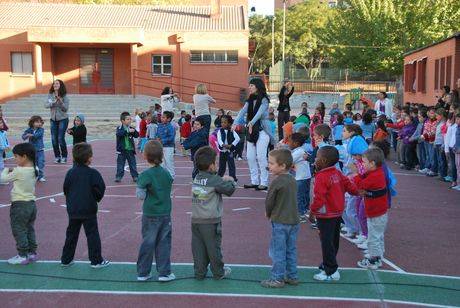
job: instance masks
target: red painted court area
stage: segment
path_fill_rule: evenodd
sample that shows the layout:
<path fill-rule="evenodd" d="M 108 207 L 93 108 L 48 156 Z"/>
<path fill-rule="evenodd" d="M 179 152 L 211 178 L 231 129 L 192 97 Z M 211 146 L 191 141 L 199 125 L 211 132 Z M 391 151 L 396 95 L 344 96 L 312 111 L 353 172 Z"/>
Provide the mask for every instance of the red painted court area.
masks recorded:
<path fill-rule="evenodd" d="M 460 252 L 459 244 L 460 192 L 447 190 L 447 184 L 412 172 L 395 170 L 398 181 L 398 197 L 394 199 L 386 235 L 386 262 L 383 269 L 396 271 L 455 276 L 460 276 L 460 268 L 454 265 Z M 114 183 L 115 167 L 115 141 L 107 140 L 92 141 L 94 155 L 93 166 L 101 172 L 107 185 L 106 194 L 99 208 L 99 227 L 102 243 L 103 256 L 111 261 L 136 262 L 138 249 L 141 241 L 141 202 L 135 198 L 135 186 L 127 171 L 121 183 Z M 224 198 L 223 236 L 223 254 L 226 263 L 239 264 L 270 265 L 268 250 L 270 235 L 270 225 L 264 214 L 264 201 L 267 193 L 239 188 L 231 198 Z M 47 164 L 45 170 L 47 183 L 38 183 L 36 192 L 38 212 L 36 228 L 40 259 L 45 260 L 60 260 L 61 249 L 64 243 L 67 218 L 62 187 L 64 177 L 71 164 L 59 165 L 52 163 L 52 151 L 46 151 Z M 189 158 L 176 156 L 176 177 L 173 188 L 173 230 L 172 263 L 193 263 L 191 251 L 190 213 L 191 209 L 191 193 L 190 188 L 192 164 Z M 0 259 L 4 260 L 16 254 L 15 245 L 9 225 L 9 192 L 12 186 L 0 185 L 0 246 Z M 298 240 L 298 265 L 303 266 L 317 266 L 321 260 L 321 251 L 317 231 L 310 229 L 309 225 L 303 223 Z M 77 303 L 100 303 L 109 299 L 121 307 L 129 302 L 142 304 L 146 297 L 133 295 L 91 295 L 73 294 L 72 299 Z M 12 305 L 22 303 L 26 306 L 46 306 L 50 303 L 45 294 L 2 293 L 2 300 Z M 340 267 L 356 268 L 356 262 L 362 258 L 362 253 L 353 245 L 342 238 L 338 258 Z M 219 305 L 224 307 L 242 306 L 245 301 L 241 298 L 224 297 L 217 299 L 204 296 L 191 296 L 186 299 L 192 306 L 199 303 L 209 306 Z M 269 300 L 253 297 L 250 301 L 254 306 L 284 304 L 299 307 L 303 305 L 302 300 L 280 298 Z M 245 161 L 238 161 L 237 174 L 240 186 L 249 181 L 249 170 Z M 184 296 L 152 296 L 163 306 L 174 305 L 184 301 Z M 86 240 L 82 230 L 75 259 L 87 261 Z M 53 305 L 66 303 L 70 294 L 55 294 Z M 148 167 L 139 154 L 137 158 L 139 172 Z M 311 305 L 331 307 L 331 303 L 315 301 Z M 333 301 L 332 305 L 341 306 L 352 303 Z M 13 160 L 6 160 L 6 166 L 14 166 Z"/>

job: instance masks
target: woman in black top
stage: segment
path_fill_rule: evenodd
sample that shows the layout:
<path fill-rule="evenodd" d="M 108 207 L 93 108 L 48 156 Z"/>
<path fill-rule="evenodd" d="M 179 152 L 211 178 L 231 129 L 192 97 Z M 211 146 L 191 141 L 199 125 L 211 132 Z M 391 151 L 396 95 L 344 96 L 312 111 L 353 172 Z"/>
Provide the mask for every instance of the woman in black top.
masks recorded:
<path fill-rule="evenodd" d="M 289 80 L 286 80 L 278 96 L 279 100 L 279 104 L 277 109 L 278 113 L 278 134 L 279 140 L 283 140 L 283 128 L 284 124 L 288 122 L 290 117 L 290 110 L 289 99 L 294 92 L 294 88 L 292 84 Z"/>

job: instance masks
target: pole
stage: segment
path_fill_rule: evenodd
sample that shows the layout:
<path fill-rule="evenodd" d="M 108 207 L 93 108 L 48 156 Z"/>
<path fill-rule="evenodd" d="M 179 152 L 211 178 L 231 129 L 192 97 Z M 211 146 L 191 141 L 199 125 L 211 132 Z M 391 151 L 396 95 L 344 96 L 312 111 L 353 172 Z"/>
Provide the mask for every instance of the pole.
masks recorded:
<path fill-rule="evenodd" d="M 285 55 L 285 33 L 286 15 L 286 0 L 283 0 L 283 38 L 282 55 L 283 65 L 284 67 Z"/>
<path fill-rule="evenodd" d="M 274 30 L 275 30 L 274 26 L 275 16 L 273 16 L 272 21 L 272 67 L 274 67 L 275 63 L 275 44 L 274 40 L 275 40 Z"/>

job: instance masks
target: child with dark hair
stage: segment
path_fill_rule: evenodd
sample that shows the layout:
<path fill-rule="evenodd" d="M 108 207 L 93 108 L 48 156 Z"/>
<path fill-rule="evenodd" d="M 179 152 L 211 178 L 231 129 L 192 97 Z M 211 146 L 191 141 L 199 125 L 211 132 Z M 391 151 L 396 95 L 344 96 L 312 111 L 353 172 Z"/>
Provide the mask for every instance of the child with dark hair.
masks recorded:
<path fill-rule="evenodd" d="M 175 175 L 174 160 L 175 135 L 175 129 L 171 122 L 174 116 L 174 114 L 170 111 L 164 111 L 161 117 L 161 122 L 158 126 L 157 131 L 157 139 L 162 143 L 164 155 L 164 159 L 162 167 L 169 171 L 174 180 Z"/>
<path fill-rule="evenodd" d="M 197 118 L 194 122 L 193 126 L 193 130 L 189 137 L 182 142 L 182 147 L 183 145 L 184 150 L 190 150 L 191 155 L 191 159 L 194 163 L 195 154 L 200 148 L 207 145 L 208 141 L 208 137 L 207 132 L 204 128 L 204 120 L 201 118 Z M 198 174 L 198 170 L 195 164 L 192 173 L 192 179 Z"/>
<path fill-rule="evenodd" d="M 9 149 L 10 147 L 8 139 L 6 130 L 5 129 L 4 131 L 5 125 L 0 119 L 0 173 L 3 171 L 4 167 L 4 158 L 6 157 L 6 153 Z M 5 183 L 3 184 L 8 184 L 6 183 Z"/>
<path fill-rule="evenodd" d="M 35 150 L 35 165 L 39 168 L 38 177 L 38 181 L 42 182 L 46 181 L 44 174 L 45 160 L 43 136 L 44 138 L 44 130 L 43 128 L 44 120 L 39 116 L 36 115 L 31 117 L 28 123 L 29 128 L 25 130 L 21 137 L 25 142 L 26 140 L 34 146 Z"/>
<path fill-rule="evenodd" d="M 8 168 L 4 168 L 0 175 L 0 183 L 14 182 L 11 194 L 10 221 L 12 232 L 16 242 L 16 246 L 18 253 L 15 257 L 8 259 L 8 263 L 14 265 L 24 265 L 37 260 L 37 245 L 34 227 L 34 223 L 36 219 L 37 211 L 35 203 L 35 186 L 38 175 L 35 163 L 35 147 L 30 143 L 20 143 L 13 147 L 13 154 L 17 167 L 11 170 Z"/>
<path fill-rule="evenodd" d="M 369 112 L 364 112 L 362 122 L 360 126 L 363 132 L 362 134 L 366 141 L 367 141 L 369 145 L 372 141 L 373 136 L 375 132 L 375 126 L 373 122 L 372 114 Z"/>
<path fill-rule="evenodd" d="M 344 117 L 342 114 L 338 113 L 337 115 L 336 113 L 336 119 L 335 123 L 332 128 L 332 133 L 335 145 L 341 145 L 343 144 L 342 140 L 342 136 L 344 127 Z"/>
<path fill-rule="evenodd" d="M 411 139 L 411 138 L 415 132 L 417 127 L 415 123 L 414 124 L 414 119 L 410 116 L 405 116 L 404 120 L 404 124 L 405 124 L 399 133 L 399 137 L 402 141 L 403 162 L 401 168 L 408 170 L 412 170 L 415 166 L 417 162 L 416 151 L 416 145 L 415 141 Z"/>
<path fill-rule="evenodd" d="M 69 222 L 66 233 L 66 238 L 62 253 L 61 262 L 61 266 L 66 267 L 72 266 L 81 226 L 83 225 L 87 239 L 88 245 L 88 255 L 92 268 L 100 268 L 108 266 L 111 263 L 103 258 L 101 252 L 101 244 L 97 221 L 98 203 L 101 202 L 105 192 L 105 183 L 100 173 L 95 169 L 89 167 L 92 162 L 93 154 L 91 145 L 84 143 L 79 143 L 73 146 L 72 152 L 74 165 L 67 173 L 63 185 L 63 190 L 66 200 L 66 207 L 69 218 Z"/>
<path fill-rule="evenodd" d="M 185 121 L 186 114 L 187 114 L 185 110 L 181 110 L 180 115 L 180 117 L 177 123 L 180 126 L 178 127 L 182 127 L 182 125 Z"/>
<path fill-rule="evenodd" d="M 155 255 L 156 268 L 158 272 L 158 281 L 165 282 L 170 281 L 175 279 L 175 275 L 171 272 L 171 263 L 170 259 L 171 251 L 171 240 L 172 236 L 171 213 L 172 204 L 171 197 L 171 192 L 173 179 L 169 172 L 161 166 L 164 152 L 161 143 L 155 140 L 150 140 L 145 145 L 143 154 L 144 158 L 149 164 L 149 168 L 141 173 L 137 183 L 136 194 L 139 200 L 143 200 L 142 233 L 142 243 L 139 249 L 137 267 L 138 281 L 145 281 L 152 278 L 151 272 L 153 257 Z"/>
<path fill-rule="evenodd" d="M 189 138 L 192 132 L 191 117 L 191 115 L 190 114 L 186 114 L 184 118 L 184 120 L 180 128 L 180 144 L 181 144 L 188 138 Z M 185 156 L 190 155 L 189 151 L 184 149 L 182 146 L 182 155 Z"/>
<path fill-rule="evenodd" d="M 353 124 L 353 114 L 352 112 L 347 110 L 343 112 L 344 121 L 344 125 L 348 125 Z"/>
<path fill-rule="evenodd" d="M 357 113 L 353 115 L 353 124 L 361 125 L 363 121 L 362 120 L 362 115 L 359 113 Z"/>
<path fill-rule="evenodd" d="M 86 142 L 87 132 L 87 131 L 85 124 L 84 125 L 85 119 L 84 115 L 80 114 L 75 117 L 73 124 L 75 125 L 73 127 L 68 129 L 67 132 L 68 134 L 72 135 L 73 139 L 73 145 L 78 144 L 76 143 Z"/>
<path fill-rule="evenodd" d="M 219 109 L 216 114 L 217 115 L 214 121 L 214 124 L 215 128 L 220 128 L 221 126 L 221 122 L 222 116 L 226 115 L 225 114 L 225 111 L 223 109 Z"/>
<path fill-rule="evenodd" d="M 295 116 L 291 116 L 286 124 L 284 124 L 283 129 L 283 142 L 284 144 L 288 144 L 289 138 L 292 134 L 293 133 L 293 129 L 294 123 L 297 117 Z"/>
<path fill-rule="evenodd" d="M 377 129 L 374 134 L 373 137 L 373 141 L 381 142 L 384 141 L 388 142 L 389 133 L 385 124 L 385 120 L 381 119 L 379 119 L 376 124 L 377 125 Z"/>
<path fill-rule="evenodd" d="M 311 212 L 310 219 L 316 218 L 317 224 L 320 231 L 320 236 L 323 259 L 320 269 L 320 273 L 314 275 L 313 279 L 321 281 L 340 280 L 340 275 L 336 258 L 339 248 L 341 215 L 342 216 L 344 210 L 345 196 L 345 192 L 354 195 L 358 194 L 356 187 L 348 178 L 335 168 L 335 166 L 339 160 L 339 152 L 334 146 L 324 146 L 318 150 L 317 156 L 315 162 L 316 175 L 315 178 L 313 200 L 310 209 Z"/>
<path fill-rule="evenodd" d="M 147 116 L 145 112 L 141 112 L 139 115 L 140 119 L 139 130 L 139 137 L 138 148 L 141 153 L 143 152 L 143 150 L 144 146 L 147 141 L 146 132 L 147 134 L 147 124 L 148 126 L 147 120 Z"/>
<path fill-rule="evenodd" d="M 139 134 L 136 129 L 130 126 L 132 121 L 131 117 L 129 112 L 122 112 L 120 116 L 121 125 L 116 129 L 116 140 L 117 162 L 117 170 L 116 175 L 115 182 L 120 182 L 124 174 L 124 170 L 125 162 L 128 161 L 128 164 L 133 181 L 136 182 L 138 177 L 137 167 L 136 163 L 134 138 L 138 138 Z"/>
<path fill-rule="evenodd" d="M 233 121 L 232 117 L 228 115 L 221 116 L 221 127 L 217 134 L 217 138 L 218 146 L 220 154 L 219 157 L 219 165 L 218 176 L 224 176 L 226 169 L 227 163 L 229 170 L 229 174 L 237 183 L 236 172 L 234 157 L 234 153 L 237 145 L 240 140 L 238 135 L 232 128 Z"/>
<path fill-rule="evenodd" d="M 280 288 L 284 287 L 286 283 L 290 285 L 299 285 L 297 266 L 297 236 L 299 229 L 299 219 L 296 199 L 297 191 L 297 186 L 294 177 L 288 173 L 293 164 L 293 159 L 290 151 L 286 149 L 273 150 L 269 154 L 269 170 L 276 177 L 270 184 L 265 203 L 265 208 L 266 216 L 271 222 L 272 233 L 269 254 L 273 262 L 270 279 L 261 282 L 262 286 L 268 288 Z"/>
<path fill-rule="evenodd" d="M 223 206 L 222 195 L 231 196 L 236 189 L 236 184 L 230 176 L 221 177 L 216 174 L 217 169 L 216 160 L 217 155 L 213 149 L 208 146 L 204 146 L 197 151 L 195 155 L 195 164 L 199 172 L 193 180 L 192 187 L 192 213 L 191 217 L 192 241 L 192 249 L 194 264 L 195 278 L 202 281 L 206 276 L 209 266 L 213 275 L 214 279 L 223 279 L 229 276 L 232 270 L 224 265 L 221 249 L 222 237 L 222 222 Z"/>

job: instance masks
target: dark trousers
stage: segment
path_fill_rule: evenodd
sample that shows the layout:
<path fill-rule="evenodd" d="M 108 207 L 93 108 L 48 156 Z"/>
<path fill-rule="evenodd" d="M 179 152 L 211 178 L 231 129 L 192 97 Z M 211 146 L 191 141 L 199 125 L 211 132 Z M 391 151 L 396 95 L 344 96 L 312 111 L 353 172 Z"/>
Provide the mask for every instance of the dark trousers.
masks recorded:
<path fill-rule="evenodd" d="M 236 147 L 235 153 L 235 157 L 239 157 L 242 158 L 246 136 L 245 133 L 238 133 L 238 135 L 240 138 L 240 140 Z"/>
<path fill-rule="evenodd" d="M 404 157 L 403 164 L 409 169 L 413 169 L 417 162 L 416 149 L 416 145 L 412 143 L 408 144 L 403 144 L 402 148 L 403 152 L 403 159 Z"/>
<path fill-rule="evenodd" d="M 290 115 L 290 111 L 279 111 L 278 114 L 278 134 L 279 140 L 282 140 L 283 138 L 283 127 L 285 123 L 289 122 Z"/>
<path fill-rule="evenodd" d="M 139 250 L 139 254 L 137 264 L 138 277 L 144 277 L 150 275 L 153 259 L 155 255 L 156 268 L 159 276 L 166 276 L 171 274 L 171 261 L 170 263 L 172 230 L 171 220 L 171 216 L 153 216 L 151 217 L 143 215 L 142 220 L 142 236 L 143 240 Z"/>
<path fill-rule="evenodd" d="M 224 274 L 224 266 L 223 257 L 221 252 L 222 232 L 222 226 L 220 222 L 213 224 L 196 224 L 192 223 L 191 227 L 192 231 L 192 251 L 194 262 L 195 279 L 205 279 L 207 272 L 207 268 L 209 264 L 215 280 L 221 278 Z"/>
<path fill-rule="evenodd" d="M 336 257 L 339 249 L 340 231 L 340 225 L 341 217 L 326 219 L 322 218 L 317 218 L 317 223 L 320 234 L 319 233 L 320 238 L 323 258 L 322 265 L 319 267 L 326 272 L 326 275 L 332 275 L 338 268 Z"/>
<path fill-rule="evenodd" d="M 21 257 L 27 257 L 28 254 L 35 254 L 36 252 L 37 246 L 34 228 L 34 223 L 36 219 L 37 210 L 34 201 L 15 201 L 11 203 L 10 212 L 10 220 L 12 232 L 16 242 L 16 246 L 18 253 Z"/>
<path fill-rule="evenodd" d="M 103 260 L 101 253 L 101 242 L 99 233 L 98 228 L 97 218 L 95 215 L 94 217 L 81 219 L 69 218 L 69 223 L 66 232 L 66 238 L 64 247 L 62 252 L 61 263 L 66 264 L 70 263 L 74 258 L 75 252 L 77 245 L 80 231 L 82 224 L 84 229 L 87 238 L 88 252 L 89 259 L 92 265 L 100 264 Z"/>
<path fill-rule="evenodd" d="M 68 122 L 69 122 L 68 118 L 58 121 L 50 120 L 50 125 L 52 144 L 55 158 L 67 158 L 68 155 L 66 142 L 65 139 L 65 134 L 68 127 Z"/>
<path fill-rule="evenodd" d="M 236 181 L 237 180 L 236 175 L 236 171 L 234 158 L 234 154 L 231 152 L 226 151 L 228 152 L 220 152 L 219 160 L 219 164 L 218 175 L 222 177 L 225 173 L 227 164 L 228 164 L 229 171 L 229 175 Z"/>
<path fill-rule="evenodd" d="M 117 154 L 117 166 L 116 179 L 120 179 L 124 176 L 124 172 L 125 162 L 128 161 L 128 165 L 130 170 L 131 175 L 133 178 L 137 178 L 138 176 L 136 161 L 135 152 L 133 151 L 121 151 L 123 152 Z"/>

